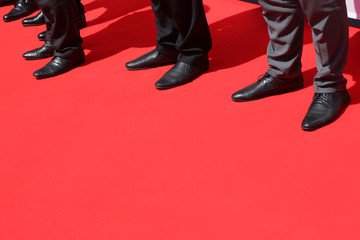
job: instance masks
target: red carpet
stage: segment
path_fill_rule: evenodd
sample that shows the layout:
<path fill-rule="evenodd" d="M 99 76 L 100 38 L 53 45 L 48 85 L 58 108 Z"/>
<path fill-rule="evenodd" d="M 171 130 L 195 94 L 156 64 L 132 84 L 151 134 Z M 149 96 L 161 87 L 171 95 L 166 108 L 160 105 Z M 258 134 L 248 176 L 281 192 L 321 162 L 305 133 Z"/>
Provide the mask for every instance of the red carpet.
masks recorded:
<path fill-rule="evenodd" d="M 0 22 L 1 69 L 0 76 L 0 240 L 231 240 L 360 240 L 360 155 L 359 151 L 360 75 L 359 59 L 360 49 L 360 29 L 351 28 L 349 60 L 345 71 L 352 103 L 338 121 L 315 132 L 304 132 L 299 128 L 313 96 L 312 78 L 316 72 L 314 49 L 311 40 L 311 30 L 306 27 L 303 66 L 306 88 L 296 92 L 247 103 L 234 103 L 230 98 L 232 93 L 253 82 L 267 69 L 266 53 L 267 31 L 259 6 L 234 0 L 204 0 L 214 43 L 211 53 L 211 70 L 191 84 L 166 91 L 157 91 L 153 85 L 170 67 L 134 72 L 126 71 L 124 63 L 154 48 L 156 31 L 149 0 L 124 1 L 86 0 L 85 4 L 89 27 L 82 31 L 87 58 L 86 64 L 64 75 L 40 81 L 33 78 L 31 74 L 49 61 L 24 61 L 21 54 L 42 45 L 35 37 L 45 26 L 23 28 L 20 21 L 8 23 Z M 11 7 L 1 7 L 1 17 L 9 11 Z"/>

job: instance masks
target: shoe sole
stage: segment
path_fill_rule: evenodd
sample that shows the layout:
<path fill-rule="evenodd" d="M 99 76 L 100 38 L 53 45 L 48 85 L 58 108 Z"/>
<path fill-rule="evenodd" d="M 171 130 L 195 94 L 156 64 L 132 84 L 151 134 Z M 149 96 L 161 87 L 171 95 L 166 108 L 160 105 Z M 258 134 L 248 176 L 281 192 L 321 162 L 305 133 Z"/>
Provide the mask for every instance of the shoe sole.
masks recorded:
<path fill-rule="evenodd" d="M 23 24 L 25 23 L 21 24 L 25 27 L 36 26 L 40 26 L 45 24 L 45 22 L 41 23 L 31 24 Z"/>
<path fill-rule="evenodd" d="M 64 70 L 53 75 L 45 76 L 41 76 L 35 78 L 39 80 L 48 78 L 60 75 L 73 69 L 81 65 L 85 62 L 85 57 L 84 57 L 82 58 L 81 58 L 76 62 L 69 68 L 68 69 L 64 69 Z"/>
<path fill-rule="evenodd" d="M 184 85 L 193 81 L 197 78 L 201 76 L 203 74 L 208 71 L 209 67 L 208 65 L 207 67 L 202 70 L 197 74 L 195 75 L 188 81 L 180 84 L 167 87 L 158 87 L 154 86 L 159 90 L 165 90 L 173 88 Z"/>
<path fill-rule="evenodd" d="M 25 60 L 33 61 L 34 60 L 39 60 L 49 58 L 54 56 L 52 55 L 48 55 L 50 56 L 35 58 L 28 58 L 24 57 Z"/>
<path fill-rule="evenodd" d="M 12 22 L 20 19 L 24 17 L 26 16 L 21 17 L 12 19 L 3 19 L 4 22 Z"/>
<path fill-rule="evenodd" d="M 274 93 L 268 95 L 255 98 L 249 99 L 248 100 L 246 99 L 242 100 L 244 99 L 238 99 L 232 98 L 233 101 L 238 102 L 248 102 L 261 99 L 268 97 L 279 95 L 291 92 L 297 91 L 302 89 L 303 87 L 303 85 L 290 89 L 287 89 Z"/>
<path fill-rule="evenodd" d="M 312 131 L 316 130 L 325 126 L 333 122 L 341 116 L 345 110 L 349 105 L 351 101 L 351 98 L 349 98 L 346 103 L 339 112 L 340 113 L 336 115 L 328 121 L 327 121 L 320 125 L 315 127 L 302 127 L 304 126 L 300 127 L 305 131 L 311 132 Z"/>

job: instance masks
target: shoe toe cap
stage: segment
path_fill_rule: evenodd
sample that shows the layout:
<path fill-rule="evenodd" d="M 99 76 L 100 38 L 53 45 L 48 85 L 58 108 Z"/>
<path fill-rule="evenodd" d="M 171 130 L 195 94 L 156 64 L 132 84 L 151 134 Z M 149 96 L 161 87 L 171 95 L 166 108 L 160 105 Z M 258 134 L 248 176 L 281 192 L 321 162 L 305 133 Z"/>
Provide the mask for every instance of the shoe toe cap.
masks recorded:
<path fill-rule="evenodd" d="M 27 52 L 23 54 L 23 58 L 27 59 L 34 58 L 36 55 L 32 52 Z"/>
<path fill-rule="evenodd" d="M 6 21 L 10 21 L 13 17 L 11 14 L 7 14 L 3 16 L 3 20 Z"/>
<path fill-rule="evenodd" d="M 170 87 L 172 85 L 170 84 L 166 81 L 165 81 L 162 79 L 161 79 L 155 83 L 155 87 L 158 89 L 166 89 Z"/>
<path fill-rule="evenodd" d="M 312 131 L 318 128 L 322 125 L 323 122 L 324 121 L 319 118 L 314 116 L 306 116 L 301 125 L 302 129 L 308 131 Z"/>
<path fill-rule="evenodd" d="M 38 70 L 33 73 L 33 76 L 37 78 L 38 78 L 44 75 L 44 72 L 40 69 Z"/>
<path fill-rule="evenodd" d="M 136 67 L 136 66 L 137 65 L 132 62 L 127 62 L 125 65 L 126 68 L 130 69 Z"/>
<path fill-rule="evenodd" d="M 246 92 L 239 90 L 241 91 L 235 92 L 236 93 L 232 94 L 232 97 L 231 97 L 233 101 L 246 101 L 250 99 L 247 96 Z"/>

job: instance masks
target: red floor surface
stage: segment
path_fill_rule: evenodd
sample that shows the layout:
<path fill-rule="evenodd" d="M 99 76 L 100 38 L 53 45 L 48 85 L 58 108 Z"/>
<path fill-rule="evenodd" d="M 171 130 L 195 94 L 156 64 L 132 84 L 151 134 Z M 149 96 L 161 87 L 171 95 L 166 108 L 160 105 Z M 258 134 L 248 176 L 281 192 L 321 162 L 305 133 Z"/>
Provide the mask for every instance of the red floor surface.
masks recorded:
<path fill-rule="evenodd" d="M 352 103 L 338 121 L 315 132 L 304 132 L 299 128 L 313 95 L 312 77 L 316 74 L 315 58 L 309 26 L 306 30 L 303 61 L 305 88 L 296 92 L 247 103 L 234 103 L 230 98 L 232 93 L 253 82 L 267 69 L 266 53 L 267 31 L 259 6 L 234 0 L 204 0 L 214 43 L 210 71 L 188 85 L 165 91 L 157 91 L 153 85 L 170 67 L 134 72 L 126 71 L 124 63 L 154 48 L 156 31 L 149 0 L 124 1 L 102 0 L 84 0 L 89 27 L 82 31 L 87 59 L 86 64 L 64 75 L 40 81 L 31 77 L 34 71 L 46 64 L 48 60 L 24 61 L 21 54 L 42 45 L 35 37 L 45 26 L 23 28 L 20 21 L 8 23 L 0 22 L 1 69 L 0 78 L 0 240 L 206 240 L 360 240 L 360 160 L 359 155 L 360 71 L 358 56 L 360 52 L 360 29 L 351 28 L 349 60 L 345 71 Z M 0 16 L 9 12 L 11 7 L 1 7 Z"/>

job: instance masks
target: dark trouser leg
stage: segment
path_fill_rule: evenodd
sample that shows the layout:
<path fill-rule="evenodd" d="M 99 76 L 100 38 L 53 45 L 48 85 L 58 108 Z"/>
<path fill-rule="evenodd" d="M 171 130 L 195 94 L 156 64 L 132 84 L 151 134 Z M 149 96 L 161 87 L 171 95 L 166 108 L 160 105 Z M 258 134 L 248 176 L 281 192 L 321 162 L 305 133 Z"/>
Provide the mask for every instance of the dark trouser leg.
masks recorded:
<path fill-rule="evenodd" d="M 47 25 L 50 30 L 47 36 L 47 40 L 51 42 L 55 48 L 55 52 L 54 56 L 65 58 L 74 58 L 83 52 L 81 45 L 82 43 L 82 39 L 80 35 L 78 24 L 79 15 L 79 11 L 75 0 L 37 0 L 38 5 L 43 12 L 45 17 L 46 17 Z"/>
<path fill-rule="evenodd" d="M 344 0 L 300 0 L 303 10 L 309 21 L 310 26 L 312 27 L 314 44 L 317 58 L 317 66 L 318 72 L 315 77 L 314 82 L 315 91 L 319 93 L 328 93 L 342 91 L 346 89 L 346 80 L 343 76 L 343 71 L 347 57 L 349 40 L 348 25 L 346 6 Z"/>
<path fill-rule="evenodd" d="M 270 67 L 267 72 L 274 77 L 282 79 L 288 79 L 298 77 L 301 73 L 301 60 L 303 44 L 303 39 L 304 17 L 300 4 L 297 0 L 259 0 L 263 10 L 263 15 L 268 25 L 268 29 L 270 40 L 267 51 L 268 61 Z"/>
<path fill-rule="evenodd" d="M 172 13 L 169 8 L 168 1 L 166 0 L 152 0 L 152 8 L 155 14 L 156 26 L 158 31 L 156 39 L 157 41 L 157 45 L 156 49 L 161 53 L 170 56 L 177 57 L 179 53 L 176 47 L 176 42 L 178 38 L 179 34 L 175 28 L 173 24 L 173 20 Z"/>
<path fill-rule="evenodd" d="M 156 18 L 156 24 L 158 31 L 157 39 L 158 43 L 157 48 L 159 52 L 172 56 L 176 53 L 179 54 L 179 60 L 192 65 L 201 65 L 208 62 L 208 53 L 212 45 L 210 33 L 205 14 L 202 2 L 202 0 L 152 0 L 152 5 Z"/>
<path fill-rule="evenodd" d="M 84 7 L 82 3 L 81 4 L 81 0 L 76 0 L 76 3 L 79 11 L 79 15 L 84 15 Z"/>

